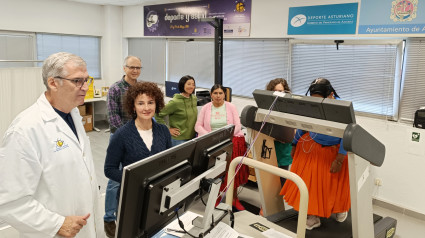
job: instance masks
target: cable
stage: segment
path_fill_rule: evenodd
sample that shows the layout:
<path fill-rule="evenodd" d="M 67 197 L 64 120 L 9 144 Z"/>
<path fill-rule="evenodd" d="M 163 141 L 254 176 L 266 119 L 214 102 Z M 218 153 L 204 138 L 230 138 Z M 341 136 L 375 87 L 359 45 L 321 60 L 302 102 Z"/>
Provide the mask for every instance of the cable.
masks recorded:
<path fill-rule="evenodd" d="M 245 183 L 244 185 L 239 186 L 237 193 L 238 196 L 243 190 L 244 188 Z"/>
<path fill-rule="evenodd" d="M 175 212 L 176 215 L 178 220 L 178 223 L 180 227 L 185 233 L 194 238 L 199 238 L 204 236 L 201 236 L 197 237 L 191 234 L 184 228 L 184 224 L 183 223 L 180 219 L 178 213 L 178 209 L 176 209 Z"/>
<path fill-rule="evenodd" d="M 235 220 L 234 214 L 232 210 L 229 210 L 230 214 L 230 216 L 231 228 L 234 228 L 234 224 Z"/>
<path fill-rule="evenodd" d="M 266 123 L 267 119 L 268 119 L 270 114 L 273 109 L 276 102 L 279 97 L 277 95 L 270 107 L 268 113 L 264 119 L 259 130 L 259 132 L 251 143 L 246 151 L 243 156 L 243 157 L 238 165 L 237 165 L 234 176 L 232 178 L 228 184 L 232 184 L 236 176 L 243 164 L 243 161 L 248 153 L 250 152 L 257 139 L 260 134 L 261 131 Z M 227 184 L 226 186 L 222 192 L 220 192 L 218 197 L 217 198 L 221 196 L 221 198 L 220 202 L 223 200 L 224 196 L 224 194 L 227 192 L 228 186 Z"/>
<path fill-rule="evenodd" d="M 185 228 L 183 223 L 180 219 L 178 212 L 179 208 L 175 209 L 175 213 L 177 217 L 178 223 L 183 232 L 187 234 L 193 238 L 202 238 L 207 234 L 219 223 L 221 219 L 217 221 L 214 221 L 214 216 L 213 214 L 211 215 L 212 219 L 212 221 L 208 230 L 207 229 L 204 233 L 200 233 L 198 237 L 195 236 L 188 232 Z M 230 216 L 231 226 L 233 229 L 234 225 L 234 215 L 232 211 L 231 210 L 227 210 L 216 208 L 215 209 L 224 211 L 225 212 L 223 217 L 227 215 L 227 212 L 230 212 Z M 178 232 L 180 232 L 179 230 Z"/>
<path fill-rule="evenodd" d="M 203 190 L 200 186 L 199 190 L 200 188 L 199 194 L 200 192 L 200 197 L 201 201 L 205 207 L 206 205 L 206 204 L 203 199 Z"/>

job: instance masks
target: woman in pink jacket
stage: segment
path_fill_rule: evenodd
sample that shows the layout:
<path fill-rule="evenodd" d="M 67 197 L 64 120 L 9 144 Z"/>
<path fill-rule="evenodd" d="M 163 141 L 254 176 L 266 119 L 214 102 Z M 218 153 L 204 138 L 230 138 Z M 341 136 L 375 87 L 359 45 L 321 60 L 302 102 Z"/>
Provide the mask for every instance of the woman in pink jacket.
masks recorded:
<path fill-rule="evenodd" d="M 233 140 L 233 148 L 232 159 L 239 156 L 243 156 L 247 149 L 243 132 L 241 130 L 241 124 L 237 108 L 229 102 L 225 101 L 224 87 L 219 84 L 215 84 L 211 89 L 210 94 L 213 101 L 203 106 L 198 116 L 195 126 L 195 131 L 201 136 L 215 130 L 223 127 L 229 124 L 235 125 L 235 130 Z M 247 183 L 248 179 L 249 171 L 247 166 L 243 165 L 234 179 L 234 195 L 233 206 L 238 210 L 245 210 L 245 209 L 237 197 L 237 189 L 239 185 Z M 227 183 L 227 173 L 220 190 L 223 191 Z"/>

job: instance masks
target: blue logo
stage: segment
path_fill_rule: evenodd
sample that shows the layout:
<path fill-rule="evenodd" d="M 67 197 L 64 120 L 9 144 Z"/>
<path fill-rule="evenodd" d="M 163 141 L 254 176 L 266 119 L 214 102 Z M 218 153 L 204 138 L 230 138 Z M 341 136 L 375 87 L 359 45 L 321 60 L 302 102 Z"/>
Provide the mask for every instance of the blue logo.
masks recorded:
<path fill-rule="evenodd" d="M 299 15 L 294 16 L 291 20 L 290 24 L 294 27 L 299 27 L 305 24 L 305 23 L 307 19 L 307 17 L 306 16 L 302 14 L 297 14 Z"/>
<path fill-rule="evenodd" d="M 349 3 L 345 4 L 320 5 L 314 6 L 290 7 L 288 17 L 288 35 L 312 35 L 335 34 L 355 34 L 356 32 L 357 17 L 358 3 Z"/>

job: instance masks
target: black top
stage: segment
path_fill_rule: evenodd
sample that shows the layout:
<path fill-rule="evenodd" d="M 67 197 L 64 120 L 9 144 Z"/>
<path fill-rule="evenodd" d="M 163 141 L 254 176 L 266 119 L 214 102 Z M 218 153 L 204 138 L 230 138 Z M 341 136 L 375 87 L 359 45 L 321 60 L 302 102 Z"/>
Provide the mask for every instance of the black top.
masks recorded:
<path fill-rule="evenodd" d="M 79 140 L 75 126 L 74 122 L 73 121 L 72 117 L 70 113 L 65 113 L 53 107 L 53 108 L 63 119 L 69 126 L 74 133 L 78 140 Z"/>

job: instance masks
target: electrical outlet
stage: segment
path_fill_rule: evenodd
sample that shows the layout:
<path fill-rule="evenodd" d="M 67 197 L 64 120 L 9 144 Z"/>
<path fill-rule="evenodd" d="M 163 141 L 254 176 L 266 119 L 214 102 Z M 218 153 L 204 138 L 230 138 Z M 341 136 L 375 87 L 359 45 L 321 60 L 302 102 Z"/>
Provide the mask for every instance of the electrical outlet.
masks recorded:
<path fill-rule="evenodd" d="M 382 186 L 383 184 L 382 180 L 379 178 L 375 178 L 375 185 L 378 186 Z"/>

